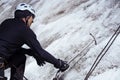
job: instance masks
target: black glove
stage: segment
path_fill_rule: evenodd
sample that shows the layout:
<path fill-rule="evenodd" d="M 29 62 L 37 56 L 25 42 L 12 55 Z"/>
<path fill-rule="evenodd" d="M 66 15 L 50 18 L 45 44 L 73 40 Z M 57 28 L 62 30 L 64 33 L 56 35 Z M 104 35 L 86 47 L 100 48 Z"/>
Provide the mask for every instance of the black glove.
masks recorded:
<path fill-rule="evenodd" d="M 45 61 L 42 57 L 38 56 L 35 55 L 34 58 L 35 58 L 37 63 L 39 66 L 43 66 L 45 63 Z"/>
<path fill-rule="evenodd" d="M 63 72 L 69 68 L 69 63 L 68 65 L 66 61 L 61 61 L 63 60 L 58 59 L 58 63 L 54 65 L 57 69 L 58 67 L 60 71 Z"/>
<path fill-rule="evenodd" d="M 32 50 L 30 49 L 26 49 L 25 48 L 24 53 L 28 54 L 29 56 L 33 56 L 36 60 L 36 61 L 39 66 L 43 66 L 45 64 L 45 60 L 39 55 Z M 25 51 L 26 51 L 27 52 L 25 52 Z"/>

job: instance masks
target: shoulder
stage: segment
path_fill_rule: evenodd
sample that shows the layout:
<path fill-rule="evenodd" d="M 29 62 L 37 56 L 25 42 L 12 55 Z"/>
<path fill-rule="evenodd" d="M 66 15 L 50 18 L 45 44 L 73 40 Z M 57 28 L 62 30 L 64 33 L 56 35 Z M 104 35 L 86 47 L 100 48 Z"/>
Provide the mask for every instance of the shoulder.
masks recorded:
<path fill-rule="evenodd" d="M 9 18 L 3 21 L 4 22 L 9 22 L 15 20 L 13 18 Z"/>
<path fill-rule="evenodd" d="M 10 24 L 13 19 L 11 18 L 12 19 L 7 19 L 3 21 L 0 25 L 1 26 L 8 26 L 9 24 L 9 22 Z"/>

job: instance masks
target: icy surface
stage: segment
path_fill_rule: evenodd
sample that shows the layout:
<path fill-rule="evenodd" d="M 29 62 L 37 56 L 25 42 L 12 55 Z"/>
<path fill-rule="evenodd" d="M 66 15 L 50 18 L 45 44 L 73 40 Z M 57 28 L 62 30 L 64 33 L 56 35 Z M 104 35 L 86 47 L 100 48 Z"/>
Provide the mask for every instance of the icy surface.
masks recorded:
<path fill-rule="evenodd" d="M 24 0 L 19 1 L 15 0 L 0 0 L 0 22 L 9 17 L 13 17 L 15 7 L 19 2 L 23 2 L 30 3 L 35 8 L 36 12 L 36 17 L 31 27 L 36 34 L 39 41 L 44 49 L 46 50 L 56 57 L 64 60 L 69 61 L 75 56 L 80 53 L 83 48 L 90 43 L 93 39 L 89 34 L 92 33 L 95 37 L 97 41 L 97 45 L 92 44 L 88 49 L 86 49 L 84 53 L 81 53 L 80 57 L 84 54 L 86 54 L 65 77 L 65 80 L 84 80 L 85 75 L 86 75 L 97 56 L 101 51 L 104 47 L 108 41 L 119 25 L 120 23 L 120 1 L 118 0 L 56 0 Z M 93 73 L 90 77 L 89 80 L 120 80 L 120 36 L 117 37 L 117 38 L 106 54 L 98 65 L 97 67 Z M 52 80 L 55 75 L 55 74 L 57 72 L 57 68 L 56 70 L 53 65 L 48 63 L 42 67 L 39 67 L 36 63 L 36 62 L 32 57 L 28 57 L 26 64 L 25 76 L 30 80 Z M 10 69 L 6 70 L 6 76 L 10 75 L 9 74 L 9 70 Z M 77 61 L 72 61 L 71 65 L 75 63 Z"/>

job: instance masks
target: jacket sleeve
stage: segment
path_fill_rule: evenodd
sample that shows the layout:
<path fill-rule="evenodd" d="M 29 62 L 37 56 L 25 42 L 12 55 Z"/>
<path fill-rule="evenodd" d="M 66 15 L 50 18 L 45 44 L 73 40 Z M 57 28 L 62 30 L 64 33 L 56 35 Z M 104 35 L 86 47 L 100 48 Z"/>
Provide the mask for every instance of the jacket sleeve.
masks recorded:
<path fill-rule="evenodd" d="M 25 41 L 25 42 L 37 55 L 41 57 L 46 61 L 54 65 L 56 65 L 58 61 L 58 59 L 57 59 L 45 50 L 43 49 L 37 39 L 35 34 L 34 33 L 31 29 L 27 29 L 25 33 L 26 36 L 24 37 Z"/>

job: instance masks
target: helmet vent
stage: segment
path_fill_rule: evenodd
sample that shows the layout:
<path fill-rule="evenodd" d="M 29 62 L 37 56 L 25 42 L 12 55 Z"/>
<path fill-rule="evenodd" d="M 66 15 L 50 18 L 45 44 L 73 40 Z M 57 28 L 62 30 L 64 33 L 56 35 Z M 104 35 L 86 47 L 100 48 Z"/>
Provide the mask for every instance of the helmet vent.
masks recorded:
<path fill-rule="evenodd" d="M 24 4 L 19 5 L 22 6 L 26 4 Z"/>

